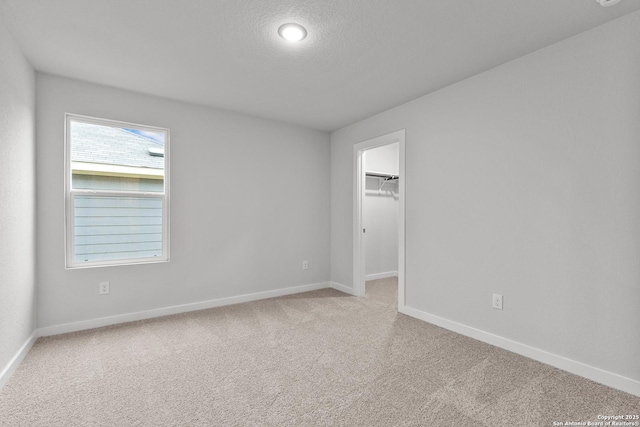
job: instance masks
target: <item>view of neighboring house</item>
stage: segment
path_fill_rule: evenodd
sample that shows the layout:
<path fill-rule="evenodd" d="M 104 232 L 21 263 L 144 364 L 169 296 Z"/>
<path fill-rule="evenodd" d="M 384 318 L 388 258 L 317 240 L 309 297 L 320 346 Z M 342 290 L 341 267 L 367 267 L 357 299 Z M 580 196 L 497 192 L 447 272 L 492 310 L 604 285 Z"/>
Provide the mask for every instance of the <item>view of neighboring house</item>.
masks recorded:
<path fill-rule="evenodd" d="M 164 189 L 164 142 L 141 135 L 132 130 L 72 120 L 70 128 L 70 141 L 72 186 L 73 190 L 87 190 L 128 192 L 117 198 L 79 192 L 74 198 L 74 262 L 83 262 L 125 258 L 143 258 L 162 255 L 162 199 L 153 197 L 137 197 L 135 192 L 152 193 L 162 193 Z"/>

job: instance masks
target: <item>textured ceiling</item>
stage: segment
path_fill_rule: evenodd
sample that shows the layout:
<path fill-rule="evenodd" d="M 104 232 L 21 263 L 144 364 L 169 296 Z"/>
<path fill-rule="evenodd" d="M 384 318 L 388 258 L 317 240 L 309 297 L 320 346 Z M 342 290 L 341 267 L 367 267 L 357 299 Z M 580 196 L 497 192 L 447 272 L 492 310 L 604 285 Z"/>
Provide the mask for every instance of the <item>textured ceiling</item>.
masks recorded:
<path fill-rule="evenodd" d="M 616 6 L 603 8 L 594 0 L 195 0 L 0 0 L 0 15 L 36 70 L 98 83 L 330 131 L 385 110 L 553 43 L 640 8 L 639 0 L 624 0 Z M 279 25 L 291 21 L 301 23 L 310 33 L 304 41 L 294 45 L 283 41 L 276 35 Z"/>

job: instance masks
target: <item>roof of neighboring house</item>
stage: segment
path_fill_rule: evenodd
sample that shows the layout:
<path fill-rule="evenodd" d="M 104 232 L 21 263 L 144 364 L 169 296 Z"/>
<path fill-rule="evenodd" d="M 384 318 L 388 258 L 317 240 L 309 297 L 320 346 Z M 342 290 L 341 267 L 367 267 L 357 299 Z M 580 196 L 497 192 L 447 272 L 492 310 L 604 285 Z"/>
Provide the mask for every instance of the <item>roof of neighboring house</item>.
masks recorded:
<path fill-rule="evenodd" d="M 164 144 L 121 128 L 71 121 L 71 160 L 75 162 L 84 162 L 160 169 L 164 169 L 164 158 L 159 156 L 152 156 L 149 152 L 149 147 L 164 149 Z"/>

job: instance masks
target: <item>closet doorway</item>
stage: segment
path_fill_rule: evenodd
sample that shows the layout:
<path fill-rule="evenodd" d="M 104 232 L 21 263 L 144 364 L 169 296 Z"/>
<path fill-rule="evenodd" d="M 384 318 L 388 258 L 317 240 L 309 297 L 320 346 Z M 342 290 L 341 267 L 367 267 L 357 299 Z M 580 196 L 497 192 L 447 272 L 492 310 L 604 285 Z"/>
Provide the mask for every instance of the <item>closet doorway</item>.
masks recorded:
<path fill-rule="evenodd" d="M 405 267 L 404 263 L 405 241 L 404 213 L 405 187 L 405 129 L 358 143 L 354 145 L 354 200 L 353 273 L 354 293 L 358 296 L 365 296 L 367 280 L 384 279 L 397 276 L 398 290 L 398 309 L 403 308 L 405 304 Z"/>

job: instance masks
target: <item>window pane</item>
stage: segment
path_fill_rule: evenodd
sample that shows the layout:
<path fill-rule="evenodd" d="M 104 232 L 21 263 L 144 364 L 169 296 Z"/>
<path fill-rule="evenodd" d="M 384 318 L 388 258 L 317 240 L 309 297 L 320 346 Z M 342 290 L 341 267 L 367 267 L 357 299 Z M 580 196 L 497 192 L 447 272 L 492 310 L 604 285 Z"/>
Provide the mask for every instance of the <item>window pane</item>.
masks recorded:
<path fill-rule="evenodd" d="M 67 234 L 67 268 L 106 265 L 115 265 L 142 262 L 169 261 L 168 230 L 168 210 L 169 130 L 109 120 L 66 114 L 66 144 Z"/>
<path fill-rule="evenodd" d="M 162 197 L 122 197 L 106 196 L 78 195 L 74 197 L 75 231 L 75 248 L 74 258 L 77 263 L 95 261 L 157 257 L 162 257 Z"/>
<path fill-rule="evenodd" d="M 164 155 L 165 133 L 100 125 L 70 120 L 70 149 L 71 155 L 72 189 L 87 189 L 156 192 L 164 192 L 164 176 L 165 160 Z"/>

